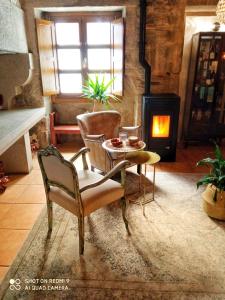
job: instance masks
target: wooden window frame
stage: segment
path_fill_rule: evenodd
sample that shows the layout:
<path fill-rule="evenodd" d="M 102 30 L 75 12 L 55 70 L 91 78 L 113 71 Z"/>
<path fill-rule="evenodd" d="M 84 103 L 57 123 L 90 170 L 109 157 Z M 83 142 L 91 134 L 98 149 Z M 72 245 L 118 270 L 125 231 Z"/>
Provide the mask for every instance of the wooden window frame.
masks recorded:
<path fill-rule="evenodd" d="M 81 74 L 82 78 L 82 84 L 84 84 L 88 74 L 105 73 L 109 73 L 112 79 L 113 74 L 112 57 L 111 53 L 112 51 L 112 44 L 106 45 L 101 44 L 97 45 L 87 45 L 87 38 L 86 23 L 90 22 L 107 21 L 111 23 L 115 20 L 122 17 L 122 11 L 107 11 L 103 12 L 67 12 L 65 13 L 61 12 L 57 12 L 45 13 L 43 18 L 51 20 L 53 23 L 60 22 L 72 22 L 79 23 L 80 45 L 68 46 L 60 46 L 56 44 L 56 48 L 57 66 L 58 64 L 58 56 L 57 49 L 81 49 L 81 70 L 57 70 L 57 74 L 59 85 L 59 93 L 56 98 L 80 98 L 83 93 L 61 93 L 61 89 L 60 85 L 59 74 L 73 74 L 77 73 Z M 88 70 L 88 68 L 83 66 L 84 58 L 88 59 L 87 58 L 87 49 L 110 49 L 110 69 L 104 70 Z M 109 34 L 111 35 L 111 29 Z M 110 36 L 110 42 L 112 37 Z M 89 64 L 87 62 L 86 66 Z M 56 41 L 56 35 L 55 38 Z"/>

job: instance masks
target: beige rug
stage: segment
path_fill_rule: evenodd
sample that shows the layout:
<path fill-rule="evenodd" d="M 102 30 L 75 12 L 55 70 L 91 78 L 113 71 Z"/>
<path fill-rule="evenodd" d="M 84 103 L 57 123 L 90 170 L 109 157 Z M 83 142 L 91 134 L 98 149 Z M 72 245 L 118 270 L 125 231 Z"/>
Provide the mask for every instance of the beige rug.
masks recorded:
<path fill-rule="evenodd" d="M 0 298 L 5 299 L 225 299 L 225 223 L 212 220 L 206 216 L 201 207 L 200 191 L 196 190 L 195 184 L 200 175 L 173 173 L 157 173 L 156 178 L 157 187 L 155 201 L 146 205 L 146 217 L 142 216 L 141 207 L 135 204 L 130 205 L 128 215 L 132 235 L 128 237 L 121 215 L 121 211 L 117 204 L 101 209 L 86 219 L 85 228 L 85 257 L 78 258 L 78 234 L 76 218 L 58 207 L 54 210 L 54 227 L 50 241 L 47 237 L 47 220 L 45 211 L 35 225 L 32 232 L 9 272 L 2 285 Z M 129 192 L 139 185 L 135 180 L 131 178 Z M 9 287 L 10 278 L 14 280 Z"/>

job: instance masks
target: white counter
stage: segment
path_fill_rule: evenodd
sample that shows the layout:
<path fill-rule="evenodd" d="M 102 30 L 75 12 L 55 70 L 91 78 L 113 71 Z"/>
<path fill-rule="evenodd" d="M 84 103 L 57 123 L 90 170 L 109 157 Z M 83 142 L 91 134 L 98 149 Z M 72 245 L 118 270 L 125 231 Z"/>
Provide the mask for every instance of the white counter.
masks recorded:
<path fill-rule="evenodd" d="M 11 164 L 10 159 L 15 158 L 16 162 L 14 160 L 15 172 L 19 172 L 20 167 L 16 167 L 16 163 L 19 164 L 18 160 L 21 160 L 22 163 L 27 162 L 29 166 L 25 168 L 21 168 L 21 172 L 29 172 L 31 168 L 29 160 L 30 160 L 31 154 L 29 140 L 29 130 L 41 120 L 45 115 L 45 108 L 34 108 L 32 109 L 4 110 L 0 111 L 0 156 L 1 154 L 0 160 L 4 160 L 3 161 L 6 171 L 10 168 L 10 172 L 13 172 Z M 7 163 L 7 157 L 10 160 Z M 15 147 L 19 142 L 19 146 Z M 8 164 L 10 167 L 8 168 Z"/>

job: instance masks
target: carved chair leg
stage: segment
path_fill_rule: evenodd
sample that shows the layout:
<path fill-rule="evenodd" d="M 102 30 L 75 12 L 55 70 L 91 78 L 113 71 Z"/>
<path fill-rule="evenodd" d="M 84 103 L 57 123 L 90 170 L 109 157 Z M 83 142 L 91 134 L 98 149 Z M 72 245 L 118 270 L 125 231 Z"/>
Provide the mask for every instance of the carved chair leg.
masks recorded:
<path fill-rule="evenodd" d="M 48 222 L 48 231 L 51 232 L 52 230 L 52 223 L 53 215 L 52 202 L 48 200 L 47 201 L 47 206 Z"/>
<path fill-rule="evenodd" d="M 130 236 L 129 226 L 128 228 L 128 222 L 126 214 L 127 206 L 127 202 L 125 198 L 126 197 L 122 197 L 121 199 L 122 215 L 125 225 L 127 231 Z"/>
<path fill-rule="evenodd" d="M 79 236 L 79 254 L 82 255 L 83 255 L 84 251 L 84 217 L 80 216 L 79 218 L 78 216 L 78 220 Z"/>

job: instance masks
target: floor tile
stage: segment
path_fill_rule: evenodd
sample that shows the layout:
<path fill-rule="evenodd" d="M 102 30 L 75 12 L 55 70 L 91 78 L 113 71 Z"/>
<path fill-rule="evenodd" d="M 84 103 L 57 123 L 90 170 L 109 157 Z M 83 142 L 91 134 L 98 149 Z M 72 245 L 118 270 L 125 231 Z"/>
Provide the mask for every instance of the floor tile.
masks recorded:
<path fill-rule="evenodd" d="M 32 228 L 34 223 L 39 215 L 41 211 L 44 206 L 44 204 L 13 204 L 15 205 L 10 205 L 10 209 L 7 212 L 0 220 L 0 228 L 3 229 L 30 229 Z M 9 204 L 1 204 L 6 206 Z"/>
<path fill-rule="evenodd" d="M 6 213 L 7 215 L 8 213 L 12 207 L 12 205 L 7 203 L 8 204 L 4 203 L 0 203 L 0 220 L 2 220 L 5 216 L 7 217 Z"/>
<path fill-rule="evenodd" d="M 33 170 L 37 169 L 38 171 L 40 168 L 37 157 L 35 154 L 33 157 Z"/>
<path fill-rule="evenodd" d="M 41 172 L 42 171 L 33 169 L 30 174 L 22 175 L 13 175 L 9 177 L 10 179 L 10 184 L 20 184 L 24 185 L 33 184 L 41 184 L 42 186 L 43 182 Z"/>
<path fill-rule="evenodd" d="M 2 280 L 6 274 L 9 268 L 10 267 L 0 266 L 0 284 Z"/>
<path fill-rule="evenodd" d="M 23 194 L 24 191 L 27 186 L 25 185 L 8 185 L 4 193 L 0 195 L 0 203 L 11 203 L 15 202 L 18 197 Z"/>
<path fill-rule="evenodd" d="M 28 236 L 29 230 L 12 230 L 0 229 L 0 266 L 7 266 L 11 265 L 13 260 L 16 256 L 19 250 Z"/>
<path fill-rule="evenodd" d="M 157 171 L 166 172 L 176 172 L 191 173 L 192 171 L 192 170 L 191 166 L 187 163 L 183 162 L 184 163 L 179 162 L 173 163 L 175 162 L 159 162 L 161 163 L 157 164 Z"/>
<path fill-rule="evenodd" d="M 15 203 L 29 203 L 33 204 L 37 203 L 46 203 L 46 199 L 44 187 L 43 185 L 26 185 L 24 190 L 22 194 L 13 201 Z M 19 186 L 23 186 L 21 185 L 16 185 Z"/>

